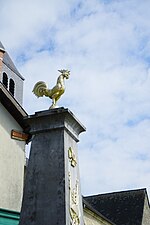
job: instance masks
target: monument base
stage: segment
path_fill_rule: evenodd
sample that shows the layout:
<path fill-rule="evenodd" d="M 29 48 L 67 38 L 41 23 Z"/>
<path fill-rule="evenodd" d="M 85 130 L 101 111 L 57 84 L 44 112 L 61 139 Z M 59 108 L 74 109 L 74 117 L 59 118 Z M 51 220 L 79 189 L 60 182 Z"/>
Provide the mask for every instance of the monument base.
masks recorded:
<path fill-rule="evenodd" d="M 79 170 L 77 148 L 78 137 L 81 132 L 85 130 L 84 126 L 79 122 L 70 110 L 62 108 L 55 109 L 37 112 L 33 115 L 29 116 L 25 119 L 30 128 L 29 132 L 32 137 L 31 151 L 27 171 L 24 190 L 20 220 L 19 225 L 68 225 L 72 224 L 77 225 L 84 225 L 83 218 L 82 200 L 80 186 Z"/>

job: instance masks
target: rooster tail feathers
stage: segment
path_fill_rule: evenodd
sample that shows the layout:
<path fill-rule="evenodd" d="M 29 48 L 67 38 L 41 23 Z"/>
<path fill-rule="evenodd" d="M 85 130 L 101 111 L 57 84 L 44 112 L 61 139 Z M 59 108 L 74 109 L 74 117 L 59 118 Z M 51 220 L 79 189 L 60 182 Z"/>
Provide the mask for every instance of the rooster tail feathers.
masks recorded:
<path fill-rule="evenodd" d="M 43 97 L 41 96 L 45 95 L 45 92 L 48 88 L 47 84 L 45 82 L 41 81 L 40 81 L 35 84 L 32 92 L 38 97 Z"/>

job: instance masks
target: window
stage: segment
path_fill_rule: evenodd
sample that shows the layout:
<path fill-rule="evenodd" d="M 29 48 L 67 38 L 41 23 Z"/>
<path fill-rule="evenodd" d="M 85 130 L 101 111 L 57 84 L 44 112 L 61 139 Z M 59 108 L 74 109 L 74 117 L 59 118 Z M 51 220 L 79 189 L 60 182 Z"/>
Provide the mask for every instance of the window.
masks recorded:
<path fill-rule="evenodd" d="M 8 88 L 8 77 L 6 73 L 4 71 L 3 76 L 3 80 L 2 81 L 5 87 Z"/>
<path fill-rule="evenodd" d="M 15 88 L 15 84 L 13 80 L 14 79 L 10 79 L 9 86 L 9 90 L 14 97 Z"/>

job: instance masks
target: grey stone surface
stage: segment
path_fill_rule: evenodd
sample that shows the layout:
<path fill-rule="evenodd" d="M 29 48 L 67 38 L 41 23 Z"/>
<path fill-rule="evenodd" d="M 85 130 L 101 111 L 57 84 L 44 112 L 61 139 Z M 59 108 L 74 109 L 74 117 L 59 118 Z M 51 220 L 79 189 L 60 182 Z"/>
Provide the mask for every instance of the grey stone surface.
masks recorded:
<path fill-rule="evenodd" d="M 60 108 L 56 109 L 50 110 L 35 113 L 35 115 L 30 116 L 25 120 L 30 126 L 30 133 L 33 137 L 29 162 L 26 177 L 22 207 L 20 221 L 19 225 L 69 225 L 73 223 L 70 214 L 70 195 L 68 175 L 72 169 L 75 179 L 79 179 L 79 167 L 78 165 L 74 168 L 70 166 L 70 162 L 68 158 L 68 148 L 70 147 L 74 150 L 77 159 L 77 147 L 78 135 L 85 129 L 75 117 L 68 109 Z M 80 225 L 83 225 L 83 213 L 81 195 L 79 186 L 79 200 L 78 207 L 80 214 Z"/>

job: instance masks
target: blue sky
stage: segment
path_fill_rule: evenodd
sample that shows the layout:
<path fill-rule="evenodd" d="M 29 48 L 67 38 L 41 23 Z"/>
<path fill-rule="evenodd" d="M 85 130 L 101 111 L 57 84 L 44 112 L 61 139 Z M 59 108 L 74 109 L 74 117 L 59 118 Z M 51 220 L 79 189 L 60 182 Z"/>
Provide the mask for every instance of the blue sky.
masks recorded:
<path fill-rule="evenodd" d="M 79 151 L 80 168 L 82 191 L 83 195 L 108 192 L 145 187 L 150 191 L 150 106 L 150 15 L 149 11 L 150 5 L 150 0 L 114 0 L 110 1 L 98 0 L 86 0 L 82 1 L 78 0 L 42 0 L 31 0 L 13 1 L 6 0 L 1 2 L 1 18 L 0 22 L 1 32 L 1 41 L 11 56 L 19 70 L 25 78 L 24 91 L 24 108 L 29 114 L 33 114 L 35 111 L 48 109 L 51 103 L 48 98 L 36 99 L 32 92 L 33 87 L 36 82 L 43 79 L 51 87 L 55 84 L 58 74 L 57 70 L 65 68 L 69 69 L 71 73 L 70 79 L 66 81 L 66 91 L 64 95 L 60 100 L 59 105 L 70 109 L 86 127 L 88 131 L 80 136 Z"/>

